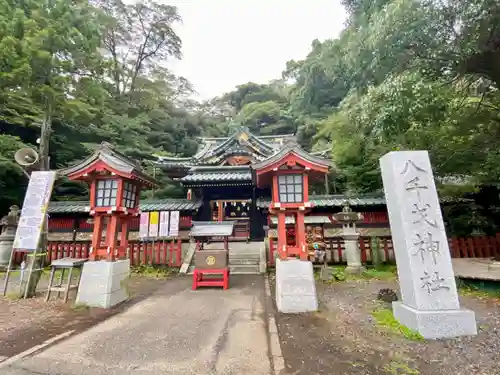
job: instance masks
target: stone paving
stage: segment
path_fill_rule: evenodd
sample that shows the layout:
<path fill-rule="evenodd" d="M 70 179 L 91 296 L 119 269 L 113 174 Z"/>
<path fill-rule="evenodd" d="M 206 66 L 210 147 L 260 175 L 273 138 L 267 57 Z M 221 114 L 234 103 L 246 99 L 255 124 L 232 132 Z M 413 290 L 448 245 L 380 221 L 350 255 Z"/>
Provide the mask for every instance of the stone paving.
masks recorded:
<path fill-rule="evenodd" d="M 121 314 L 113 317 L 82 333 L 60 342 L 32 356 L 0 369 L 1 375 L 71 375 L 90 374 L 123 375 L 130 374 L 139 375 L 162 374 L 189 375 L 193 374 L 222 375 L 238 374 L 267 375 L 271 373 L 271 368 L 265 306 L 264 277 L 255 275 L 232 276 L 230 290 L 210 289 L 191 290 L 191 277 L 178 277 L 169 282 L 152 296 L 135 305 Z"/>
<path fill-rule="evenodd" d="M 490 259 L 484 258 L 453 258 L 452 261 L 454 272 L 456 277 L 475 279 L 481 280 L 500 281 L 500 262 L 495 262 Z"/>

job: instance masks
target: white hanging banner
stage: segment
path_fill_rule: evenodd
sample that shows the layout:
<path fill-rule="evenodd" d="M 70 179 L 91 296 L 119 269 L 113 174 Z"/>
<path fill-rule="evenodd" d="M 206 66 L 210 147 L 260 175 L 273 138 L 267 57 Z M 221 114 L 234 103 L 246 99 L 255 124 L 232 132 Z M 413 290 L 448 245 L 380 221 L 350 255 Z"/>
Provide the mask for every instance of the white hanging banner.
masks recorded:
<path fill-rule="evenodd" d="M 159 234 L 159 237 L 168 237 L 169 235 L 169 211 L 161 211 L 160 214 Z"/>
<path fill-rule="evenodd" d="M 169 236 L 171 237 L 175 237 L 179 235 L 179 221 L 180 215 L 179 211 L 171 211 L 170 215 L 169 232 Z"/>
<path fill-rule="evenodd" d="M 33 171 L 30 177 L 15 237 L 13 248 L 26 251 L 33 251 L 37 249 L 39 244 L 42 228 L 46 223 L 46 214 L 54 184 L 56 176 L 56 172 L 52 171 Z"/>
<path fill-rule="evenodd" d="M 140 239 L 142 240 L 148 237 L 149 221 L 149 213 L 147 212 L 142 212 L 140 216 L 139 235 Z"/>
<path fill-rule="evenodd" d="M 150 238 L 154 238 L 158 236 L 159 222 L 159 212 L 150 212 L 149 215 L 149 236 Z"/>

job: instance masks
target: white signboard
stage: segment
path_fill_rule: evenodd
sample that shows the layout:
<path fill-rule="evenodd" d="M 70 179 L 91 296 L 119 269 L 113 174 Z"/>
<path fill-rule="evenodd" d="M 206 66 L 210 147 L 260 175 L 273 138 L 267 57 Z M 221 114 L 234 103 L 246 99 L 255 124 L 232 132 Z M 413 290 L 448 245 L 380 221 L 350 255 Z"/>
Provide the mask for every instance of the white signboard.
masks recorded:
<path fill-rule="evenodd" d="M 169 212 L 167 211 L 161 211 L 160 214 L 159 234 L 159 237 L 168 237 L 169 233 Z"/>
<path fill-rule="evenodd" d="M 33 251 L 37 249 L 40 239 L 42 228 L 45 222 L 47 210 L 56 177 L 56 172 L 52 171 L 36 171 L 31 174 L 22 209 L 17 229 L 13 248 L 17 250 L 29 251 Z"/>
<path fill-rule="evenodd" d="M 179 221 L 180 215 L 179 211 L 171 211 L 170 217 L 169 230 L 169 236 L 171 237 L 175 237 L 179 235 Z"/>
<path fill-rule="evenodd" d="M 149 219 L 149 213 L 147 212 L 142 212 L 140 216 L 139 234 L 139 238 L 144 239 L 148 237 Z"/>

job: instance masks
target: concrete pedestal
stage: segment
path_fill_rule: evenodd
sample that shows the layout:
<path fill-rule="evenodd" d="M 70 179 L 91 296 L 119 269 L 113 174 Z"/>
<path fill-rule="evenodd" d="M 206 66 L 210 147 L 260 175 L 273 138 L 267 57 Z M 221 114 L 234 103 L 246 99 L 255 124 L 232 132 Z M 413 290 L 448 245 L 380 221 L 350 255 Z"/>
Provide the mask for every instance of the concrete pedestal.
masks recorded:
<path fill-rule="evenodd" d="M 304 312 L 317 311 L 318 307 L 314 276 L 312 262 L 295 259 L 282 260 L 278 258 L 276 261 L 276 302 L 278 310 L 285 313 L 299 313 Z"/>
<path fill-rule="evenodd" d="M 344 234 L 343 236 L 345 249 L 346 253 L 347 265 L 345 272 L 349 274 L 359 274 L 364 272 L 365 270 L 361 262 L 361 256 L 358 241 L 359 243 L 359 234 L 355 233 L 356 234 Z"/>
<path fill-rule="evenodd" d="M 393 303 L 393 311 L 395 319 L 407 327 L 417 331 L 426 339 L 450 338 L 467 335 L 477 335 L 477 330 L 475 316 L 474 312 L 466 309 L 452 310 L 429 310 L 427 311 L 417 310 L 398 301 Z"/>
<path fill-rule="evenodd" d="M 129 277 L 130 269 L 130 260 L 119 260 L 114 262 L 102 261 L 89 261 L 85 263 L 83 267 L 77 296 L 76 300 L 76 304 L 82 304 L 93 307 L 109 308 L 129 298 L 123 284 L 125 280 Z"/>

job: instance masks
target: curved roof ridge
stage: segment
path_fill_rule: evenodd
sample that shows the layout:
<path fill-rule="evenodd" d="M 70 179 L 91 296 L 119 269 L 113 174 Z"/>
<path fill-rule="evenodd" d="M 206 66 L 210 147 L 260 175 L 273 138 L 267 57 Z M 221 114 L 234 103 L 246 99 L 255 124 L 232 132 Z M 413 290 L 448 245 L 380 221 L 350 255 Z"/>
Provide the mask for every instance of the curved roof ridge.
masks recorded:
<path fill-rule="evenodd" d="M 321 158 L 313 155 L 302 149 L 299 145 L 295 144 L 286 145 L 286 146 L 271 156 L 264 160 L 253 164 L 252 167 L 254 170 L 260 169 L 277 162 L 288 154 L 293 153 L 305 160 L 318 165 L 327 167 L 331 167 L 332 165 L 331 161 L 327 159 Z"/>
<path fill-rule="evenodd" d="M 126 156 L 115 149 L 112 145 L 107 142 L 102 142 L 99 147 L 93 153 L 83 160 L 68 167 L 60 169 L 56 171 L 59 176 L 67 176 L 78 172 L 90 166 L 94 163 L 100 160 L 112 168 L 126 175 L 135 175 L 145 183 L 154 186 L 158 185 L 155 179 L 144 172 L 140 163 Z"/>

